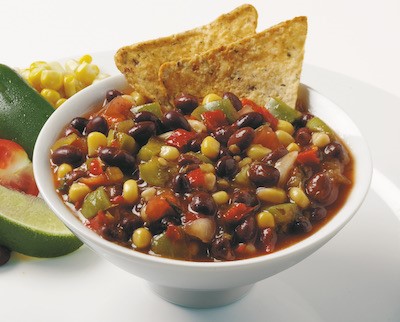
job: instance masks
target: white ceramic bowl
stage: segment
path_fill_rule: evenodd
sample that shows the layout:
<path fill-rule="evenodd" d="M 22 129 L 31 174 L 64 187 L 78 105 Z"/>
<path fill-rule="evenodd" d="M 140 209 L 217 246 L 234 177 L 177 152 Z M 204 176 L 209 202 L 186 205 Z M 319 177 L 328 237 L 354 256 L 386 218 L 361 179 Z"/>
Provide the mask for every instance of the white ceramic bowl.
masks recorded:
<path fill-rule="evenodd" d="M 123 76 L 119 75 L 107 79 L 87 88 L 71 98 L 52 114 L 44 126 L 37 140 L 33 157 L 34 173 L 41 195 L 56 214 L 84 243 L 97 253 L 121 268 L 148 281 L 155 292 L 168 301 L 184 306 L 197 307 L 213 307 L 228 304 L 244 296 L 254 283 L 287 269 L 304 259 L 326 243 L 350 220 L 362 203 L 369 188 L 372 170 L 371 158 L 366 143 L 356 126 L 342 110 L 332 102 L 314 90 L 306 86 L 301 86 L 301 94 L 308 103 L 311 111 L 331 125 L 352 151 L 355 162 L 355 183 L 346 203 L 331 221 L 310 237 L 290 247 L 265 256 L 230 262 L 193 262 L 161 258 L 140 253 L 117 245 L 104 239 L 83 225 L 67 207 L 55 191 L 49 162 L 51 146 L 59 136 L 61 129 L 75 117 L 83 115 L 95 105 L 103 101 L 106 91 L 112 89 L 124 89 L 127 85 Z"/>

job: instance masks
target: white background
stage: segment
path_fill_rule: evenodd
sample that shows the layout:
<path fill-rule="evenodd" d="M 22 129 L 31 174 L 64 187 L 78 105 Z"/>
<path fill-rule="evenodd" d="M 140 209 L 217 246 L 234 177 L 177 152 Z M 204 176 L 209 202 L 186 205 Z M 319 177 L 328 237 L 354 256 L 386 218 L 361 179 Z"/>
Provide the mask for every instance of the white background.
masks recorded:
<path fill-rule="evenodd" d="M 205 0 L 199 1 L 178 0 L 174 1 L 125 1 L 121 0 L 105 1 L 86 1 L 82 0 L 56 1 L 48 0 L 42 1 L 0 1 L 1 5 L 0 33 L 1 37 L 0 62 L 18 67 L 24 67 L 34 60 L 52 60 L 65 57 L 77 57 L 84 53 L 111 50 L 139 41 L 180 32 L 209 22 L 222 13 L 226 12 L 245 2 L 236 0 L 230 1 Z M 309 19 L 309 31 L 306 48 L 305 62 L 314 65 L 345 74 L 357 79 L 362 80 L 400 96 L 400 0 L 338 0 L 332 1 L 310 0 L 263 0 L 261 1 L 247 1 L 255 6 L 259 13 L 258 31 L 277 23 L 299 15 L 306 15 Z"/>
<path fill-rule="evenodd" d="M 8 322 L 33 321 L 37 322 L 104 321 L 282 321 L 332 322 L 341 321 L 400 322 L 400 196 L 399 137 L 400 99 L 379 91 L 376 87 L 400 97 L 400 0 L 337 0 L 333 1 L 313 0 L 264 0 L 251 2 L 259 12 L 258 31 L 298 15 L 308 15 L 309 25 L 305 61 L 309 65 L 321 67 L 333 73 L 309 67 L 304 77 L 313 86 L 342 106 L 359 126 L 370 145 L 375 167 L 372 188 L 364 204 L 348 226 L 324 247 L 301 263 L 284 272 L 257 284 L 247 297 L 231 306 L 203 311 L 180 308 L 163 301 L 150 292 L 145 282 L 120 270 L 99 257 L 85 247 L 65 257 L 47 260 L 27 258 L 14 253 L 10 263 L 0 268 L 0 321 Z M 205 24 L 245 2 L 216 0 L 190 1 L 122 1 L 85 1 L 81 0 L 43 1 L 0 0 L 0 62 L 14 67 L 27 67 L 34 60 L 50 61 L 71 57 L 78 57 L 85 53 L 112 52 L 125 45 L 178 32 Z"/>

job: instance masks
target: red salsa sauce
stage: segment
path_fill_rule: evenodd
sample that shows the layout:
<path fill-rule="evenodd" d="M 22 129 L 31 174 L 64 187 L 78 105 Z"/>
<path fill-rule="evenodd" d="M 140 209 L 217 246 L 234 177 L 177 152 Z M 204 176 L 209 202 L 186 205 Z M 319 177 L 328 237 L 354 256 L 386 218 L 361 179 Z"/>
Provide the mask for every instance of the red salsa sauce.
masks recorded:
<path fill-rule="evenodd" d="M 172 107 L 166 108 L 155 102 L 143 102 L 143 98 L 124 94 L 116 90 L 110 90 L 106 95 L 104 102 L 95 112 L 71 120 L 51 149 L 51 164 L 54 174 L 55 187 L 63 200 L 88 227 L 109 241 L 150 255 L 194 261 L 231 261 L 268 254 L 296 243 L 314 233 L 333 217 L 345 202 L 353 183 L 353 160 L 347 148 L 327 123 L 307 111 L 294 110 L 278 99 L 271 99 L 266 108 L 246 98 L 239 99 L 234 93 L 225 93 L 220 97 L 213 95 L 203 98 L 181 93 L 175 100 Z"/>

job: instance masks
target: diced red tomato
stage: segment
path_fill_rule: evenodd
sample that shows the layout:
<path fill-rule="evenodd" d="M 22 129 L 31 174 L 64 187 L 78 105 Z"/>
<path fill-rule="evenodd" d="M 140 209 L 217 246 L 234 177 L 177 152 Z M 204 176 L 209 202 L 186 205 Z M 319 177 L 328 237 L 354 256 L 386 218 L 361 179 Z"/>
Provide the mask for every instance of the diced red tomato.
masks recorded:
<path fill-rule="evenodd" d="M 228 122 L 224 113 L 220 110 L 216 110 L 214 111 L 208 111 L 201 114 L 201 117 L 204 123 L 209 131 L 213 131 L 219 127 L 224 125 L 228 125 Z"/>
<path fill-rule="evenodd" d="M 205 173 L 199 168 L 194 170 L 193 170 L 188 173 L 187 176 L 192 187 L 197 188 L 204 187 L 205 185 Z"/>
<path fill-rule="evenodd" d="M 224 213 L 223 212 L 222 217 L 225 221 L 230 222 L 237 222 L 239 221 L 247 215 L 252 209 L 252 208 L 243 203 L 237 203 L 232 206 Z"/>
<path fill-rule="evenodd" d="M 301 151 L 298 155 L 297 158 L 297 162 L 304 165 L 313 165 L 318 164 L 320 163 L 320 159 L 318 155 L 318 148 L 315 146 L 314 146 L 309 149 Z"/>
<path fill-rule="evenodd" d="M 255 132 L 255 137 L 253 141 L 253 144 L 259 144 L 272 150 L 276 150 L 277 148 L 281 146 L 281 144 L 278 138 L 275 133 L 269 126 L 265 125 L 263 126 L 258 128 Z"/>
<path fill-rule="evenodd" d="M 265 121 L 268 122 L 273 129 L 276 129 L 278 123 L 278 119 L 269 112 L 268 109 L 257 104 L 253 101 L 249 99 L 245 98 L 244 97 L 241 101 L 243 106 L 251 106 L 252 110 L 263 115 Z"/>
<path fill-rule="evenodd" d="M 92 159 L 89 165 L 89 172 L 94 175 L 99 175 L 103 173 L 103 170 L 101 161 L 99 159 L 95 158 L 96 159 Z"/>
<path fill-rule="evenodd" d="M 125 200 L 123 196 L 121 195 L 119 195 L 115 197 L 110 200 L 112 202 L 110 203 L 117 204 L 124 204 L 125 202 Z"/>
<path fill-rule="evenodd" d="M 107 177 L 103 172 L 102 174 L 90 177 L 83 177 L 79 179 L 79 182 L 83 183 L 87 185 L 92 188 L 95 188 L 99 186 L 107 184 L 109 181 Z"/>
<path fill-rule="evenodd" d="M 155 196 L 149 200 L 146 206 L 146 210 L 147 220 L 151 222 L 157 221 L 165 216 L 169 215 L 174 213 L 174 211 L 170 204 L 164 197 L 160 196 Z"/>
<path fill-rule="evenodd" d="M 130 114 L 130 110 L 132 107 L 132 103 L 126 99 L 121 96 L 117 96 L 108 103 L 105 107 L 101 115 L 106 119 L 110 126 L 113 123 L 122 121 L 128 119 Z"/>
<path fill-rule="evenodd" d="M 175 225 L 171 224 L 170 223 L 167 227 L 166 232 L 167 237 L 171 240 L 173 241 L 177 241 L 182 239 L 183 237 L 183 233 L 181 229 Z"/>
<path fill-rule="evenodd" d="M 96 216 L 95 216 L 89 220 L 88 226 L 93 230 L 99 232 L 100 232 L 101 228 L 110 223 L 112 219 L 109 217 L 107 215 L 104 211 L 99 211 Z"/>
<path fill-rule="evenodd" d="M 8 188 L 12 189 L 32 195 L 37 196 L 39 192 L 34 178 L 32 164 L 28 157 L 28 156 L 24 149 L 18 144 L 10 140 L 0 139 L 0 184 Z"/>
<path fill-rule="evenodd" d="M 196 133 L 194 132 L 190 132 L 183 129 L 176 129 L 169 137 L 166 141 L 167 144 L 177 147 L 178 149 L 182 148 L 188 144 L 190 140 L 194 139 L 196 137 Z"/>

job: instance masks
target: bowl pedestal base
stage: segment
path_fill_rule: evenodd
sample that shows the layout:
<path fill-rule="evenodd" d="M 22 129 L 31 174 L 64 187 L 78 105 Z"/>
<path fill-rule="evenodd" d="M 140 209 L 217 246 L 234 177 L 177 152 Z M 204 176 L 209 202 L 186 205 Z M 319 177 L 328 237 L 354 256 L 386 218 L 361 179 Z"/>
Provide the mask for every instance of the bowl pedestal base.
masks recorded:
<path fill-rule="evenodd" d="M 218 290 L 197 290 L 185 289 L 162 286 L 150 283 L 149 284 L 150 288 L 159 296 L 165 300 L 174 304 L 186 307 L 195 308 L 207 308 L 218 307 L 230 304 L 244 297 L 250 290 L 253 286 L 253 284 L 240 287 Z"/>

